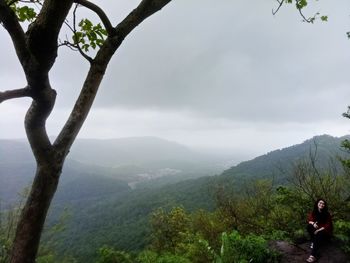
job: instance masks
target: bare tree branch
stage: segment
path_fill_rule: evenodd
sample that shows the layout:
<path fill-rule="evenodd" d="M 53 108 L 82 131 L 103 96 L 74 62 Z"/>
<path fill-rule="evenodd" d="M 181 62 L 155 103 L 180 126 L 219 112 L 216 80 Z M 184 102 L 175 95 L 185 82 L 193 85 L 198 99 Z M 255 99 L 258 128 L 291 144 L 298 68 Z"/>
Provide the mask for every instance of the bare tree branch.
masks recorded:
<path fill-rule="evenodd" d="M 93 3 L 89 1 L 85 0 L 74 0 L 74 2 L 83 6 L 91 10 L 97 14 L 101 20 L 105 27 L 109 36 L 113 36 L 115 33 L 115 29 L 112 25 L 109 19 L 105 13 L 100 7 Z"/>
<path fill-rule="evenodd" d="M 277 14 L 277 13 L 282 6 L 284 2 L 284 0 L 276 0 L 279 4 L 276 10 L 273 10 L 272 8 L 272 13 L 273 15 Z"/>
<path fill-rule="evenodd" d="M 5 92 L 0 92 L 0 103 L 4 102 L 3 101 L 17 98 L 26 97 L 31 97 L 31 93 L 29 88 L 27 85 L 27 87 L 20 89 L 4 91 Z"/>
<path fill-rule="evenodd" d="M 172 0 L 142 0 L 142 1 L 137 8 L 132 11 L 123 21 L 116 26 L 117 34 L 118 38 L 122 38 L 123 39 L 137 26 L 144 20 L 156 12 L 160 10 Z"/>
<path fill-rule="evenodd" d="M 308 18 L 306 18 L 304 14 L 300 8 L 298 8 L 299 13 L 304 20 L 304 21 L 308 23 L 312 23 L 314 21 L 312 19 Z"/>

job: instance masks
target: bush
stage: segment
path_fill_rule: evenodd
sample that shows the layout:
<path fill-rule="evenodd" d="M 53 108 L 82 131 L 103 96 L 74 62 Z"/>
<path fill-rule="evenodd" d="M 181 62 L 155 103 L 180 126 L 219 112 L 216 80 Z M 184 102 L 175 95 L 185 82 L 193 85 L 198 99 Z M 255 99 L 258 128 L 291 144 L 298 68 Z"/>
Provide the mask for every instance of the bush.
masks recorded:
<path fill-rule="evenodd" d="M 251 234 L 243 237 L 236 231 L 234 231 L 230 234 L 224 233 L 222 235 L 222 245 L 221 249 L 220 256 L 217 256 L 216 263 L 245 263 L 251 262 L 260 263 L 277 262 L 278 255 L 274 252 L 269 249 L 266 241 L 264 238 Z"/>
<path fill-rule="evenodd" d="M 345 252 L 350 253 L 350 221 L 339 220 L 334 223 L 334 228 L 335 236 L 343 242 L 343 244 L 342 248 Z"/>
<path fill-rule="evenodd" d="M 169 253 L 165 253 L 161 255 L 159 255 L 155 252 L 146 250 L 146 251 L 141 252 L 137 258 L 136 262 L 139 263 L 192 263 L 191 261 L 186 258 L 182 256 Z"/>
<path fill-rule="evenodd" d="M 107 247 L 103 247 L 99 249 L 99 255 L 98 259 L 96 263 L 132 263 L 132 261 L 130 255 L 125 252 L 121 251 L 114 250 L 113 248 Z"/>

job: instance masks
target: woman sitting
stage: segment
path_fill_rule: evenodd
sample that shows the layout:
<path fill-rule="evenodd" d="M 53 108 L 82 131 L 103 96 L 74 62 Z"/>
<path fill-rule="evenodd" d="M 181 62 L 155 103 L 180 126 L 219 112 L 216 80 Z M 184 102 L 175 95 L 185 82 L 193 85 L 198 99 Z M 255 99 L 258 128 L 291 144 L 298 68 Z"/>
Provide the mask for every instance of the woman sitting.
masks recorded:
<path fill-rule="evenodd" d="M 315 262 L 318 255 L 320 251 L 320 246 L 328 241 L 332 235 L 333 228 L 331 215 L 328 211 L 327 202 L 323 199 L 319 199 L 315 202 L 313 210 L 308 216 L 308 221 L 307 230 L 310 235 L 311 239 L 311 254 L 306 261 L 309 262 Z"/>

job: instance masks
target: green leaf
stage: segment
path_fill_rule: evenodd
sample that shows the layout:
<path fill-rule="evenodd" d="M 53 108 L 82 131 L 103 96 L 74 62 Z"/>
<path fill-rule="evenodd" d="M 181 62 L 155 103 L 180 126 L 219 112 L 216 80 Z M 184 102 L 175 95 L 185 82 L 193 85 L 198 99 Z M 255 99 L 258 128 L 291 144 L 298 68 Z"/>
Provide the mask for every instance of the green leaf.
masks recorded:
<path fill-rule="evenodd" d="M 22 22 L 26 21 L 31 22 L 35 19 L 37 15 L 34 9 L 27 6 L 17 7 L 15 5 L 14 10 L 17 16 L 19 21 Z"/>
<path fill-rule="evenodd" d="M 307 6 L 308 2 L 307 4 L 307 0 L 299 0 L 301 1 L 296 1 L 296 5 L 297 9 L 301 9 Z"/>
<path fill-rule="evenodd" d="M 105 40 L 105 36 L 107 36 L 107 33 L 100 23 L 94 25 L 90 20 L 86 19 L 82 19 L 79 23 L 78 25 L 80 29 L 72 37 L 74 44 L 80 44 L 82 49 L 86 52 L 88 52 L 90 48 L 95 49 L 103 44 Z"/>
<path fill-rule="evenodd" d="M 328 20 L 328 16 L 321 16 L 321 20 L 327 22 Z"/>

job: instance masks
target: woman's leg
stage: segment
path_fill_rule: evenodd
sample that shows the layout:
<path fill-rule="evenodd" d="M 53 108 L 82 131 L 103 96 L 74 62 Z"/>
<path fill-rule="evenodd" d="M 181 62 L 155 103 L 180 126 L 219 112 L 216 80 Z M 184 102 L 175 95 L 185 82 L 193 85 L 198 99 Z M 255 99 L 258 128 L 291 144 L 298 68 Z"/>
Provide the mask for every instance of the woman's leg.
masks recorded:
<path fill-rule="evenodd" d="M 317 230 L 310 224 L 308 224 L 307 227 L 307 232 L 308 232 L 310 236 L 311 242 L 315 242 L 313 241 L 314 239 L 314 232 Z"/>
<path fill-rule="evenodd" d="M 316 234 L 314 234 L 313 241 L 313 247 L 311 252 L 311 256 L 312 255 L 316 257 L 319 251 L 320 246 L 321 246 L 329 240 L 329 236 L 325 231 L 321 231 Z"/>

